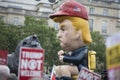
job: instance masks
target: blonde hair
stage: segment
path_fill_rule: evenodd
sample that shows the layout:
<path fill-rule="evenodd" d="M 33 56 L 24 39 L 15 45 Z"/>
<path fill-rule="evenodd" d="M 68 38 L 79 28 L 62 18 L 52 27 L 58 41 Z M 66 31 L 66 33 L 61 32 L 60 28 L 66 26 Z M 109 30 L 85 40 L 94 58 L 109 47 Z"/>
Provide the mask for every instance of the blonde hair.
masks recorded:
<path fill-rule="evenodd" d="M 87 20 L 77 17 L 65 16 L 59 16 L 61 17 L 56 17 L 52 19 L 56 22 L 61 22 L 66 19 L 71 21 L 76 30 L 81 30 L 82 32 L 82 38 L 84 42 L 84 43 L 88 44 L 92 42 L 92 41 L 89 28 L 89 24 Z"/>

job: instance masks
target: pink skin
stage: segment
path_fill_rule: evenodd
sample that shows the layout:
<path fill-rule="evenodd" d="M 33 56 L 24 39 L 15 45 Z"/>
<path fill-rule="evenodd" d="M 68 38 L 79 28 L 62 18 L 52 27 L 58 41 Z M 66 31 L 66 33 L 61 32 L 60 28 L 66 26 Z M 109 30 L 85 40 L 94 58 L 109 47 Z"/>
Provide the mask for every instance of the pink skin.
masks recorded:
<path fill-rule="evenodd" d="M 75 30 L 74 26 L 73 26 L 71 21 L 69 20 L 65 20 L 61 22 L 60 21 L 60 26 L 57 36 L 60 41 L 60 44 L 61 48 L 62 48 L 67 51 L 71 51 L 78 48 L 82 45 L 83 41 L 80 39 L 81 35 L 80 30 L 78 31 Z"/>
<path fill-rule="evenodd" d="M 72 50 L 69 48 L 71 47 L 71 43 L 75 40 L 74 34 L 75 36 L 75 31 L 74 27 L 73 27 L 71 22 L 68 20 L 64 20 L 64 21 L 60 23 L 60 28 L 57 35 L 59 40 L 60 40 L 60 45 L 63 49 L 68 50 Z"/>

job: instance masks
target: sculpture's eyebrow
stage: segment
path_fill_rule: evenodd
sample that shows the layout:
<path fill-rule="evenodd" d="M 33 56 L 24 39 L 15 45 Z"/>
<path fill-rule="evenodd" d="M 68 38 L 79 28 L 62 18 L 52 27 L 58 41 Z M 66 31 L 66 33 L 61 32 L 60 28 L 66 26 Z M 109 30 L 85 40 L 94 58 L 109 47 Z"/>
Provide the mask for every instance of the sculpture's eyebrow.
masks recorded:
<path fill-rule="evenodd" d="M 66 26 L 64 25 L 66 24 L 62 23 L 60 24 L 60 28 L 62 28 Z"/>

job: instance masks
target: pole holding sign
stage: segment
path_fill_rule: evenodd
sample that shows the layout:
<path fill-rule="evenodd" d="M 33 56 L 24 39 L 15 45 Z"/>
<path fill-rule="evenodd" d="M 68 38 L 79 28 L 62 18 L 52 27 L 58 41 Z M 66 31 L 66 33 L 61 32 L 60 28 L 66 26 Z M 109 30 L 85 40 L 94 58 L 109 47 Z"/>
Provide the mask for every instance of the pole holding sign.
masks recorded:
<path fill-rule="evenodd" d="M 39 79 L 43 78 L 43 72 L 44 58 L 44 50 L 43 49 L 33 48 L 29 48 L 23 47 L 20 49 L 19 64 L 19 69 L 18 74 L 19 80 L 29 80 L 33 78 L 38 78 Z"/>

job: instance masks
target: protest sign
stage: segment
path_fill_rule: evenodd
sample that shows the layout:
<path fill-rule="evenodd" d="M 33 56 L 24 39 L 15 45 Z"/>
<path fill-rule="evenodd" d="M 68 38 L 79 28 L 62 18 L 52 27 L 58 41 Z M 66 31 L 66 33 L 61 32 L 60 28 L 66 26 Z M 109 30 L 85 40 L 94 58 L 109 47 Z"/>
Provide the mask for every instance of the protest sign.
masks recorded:
<path fill-rule="evenodd" d="M 19 69 L 18 74 L 19 80 L 29 80 L 33 78 L 37 78 L 41 79 L 43 76 L 43 71 L 44 57 L 44 50 L 43 49 L 29 48 L 22 47 L 20 50 L 19 61 Z"/>
<path fill-rule="evenodd" d="M 81 68 L 83 69 L 81 69 L 77 80 L 101 80 L 101 75 L 100 75 L 96 73 L 91 71 L 84 67 Z"/>
<path fill-rule="evenodd" d="M 106 56 L 107 64 L 108 78 L 110 80 L 120 80 L 120 32 L 117 33 L 111 36 L 106 39 Z"/>
<path fill-rule="evenodd" d="M 8 51 L 2 50 L 0 50 L 0 65 L 6 65 L 7 63 L 7 59 Z"/>

